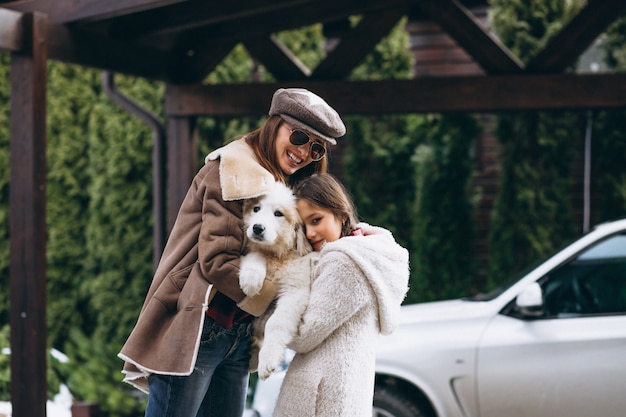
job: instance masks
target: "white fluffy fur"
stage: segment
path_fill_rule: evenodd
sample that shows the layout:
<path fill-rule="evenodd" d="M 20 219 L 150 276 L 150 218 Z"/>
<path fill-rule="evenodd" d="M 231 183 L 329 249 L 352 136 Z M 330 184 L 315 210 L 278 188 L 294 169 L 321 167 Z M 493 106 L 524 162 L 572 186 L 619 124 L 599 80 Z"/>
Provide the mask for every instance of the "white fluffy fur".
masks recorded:
<path fill-rule="evenodd" d="M 259 293 L 265 278 L 271 280 L 278 286 L 278 296 L 274 307 L 270 307 L 267 312 L 255 320 L 253 349 L 251 363 L 251 370 L 258 368 L 259 377 L 266 380 L 276 368 L 282 359 L 286 345 L 293 339 L 308 302 L 310 287 L 311 269 L 318 256 L 312 249 L 306 238 L 303 228 L 303 224 L 297 212 L 295 198 L 290 189 L 281 183 L 277 183 L 273 191 L 263 196 L 244 201 L 244 221 L 246 237 L 246 254 L 241 258 L 240 286 L 246 295 L 251 296 Z"/>

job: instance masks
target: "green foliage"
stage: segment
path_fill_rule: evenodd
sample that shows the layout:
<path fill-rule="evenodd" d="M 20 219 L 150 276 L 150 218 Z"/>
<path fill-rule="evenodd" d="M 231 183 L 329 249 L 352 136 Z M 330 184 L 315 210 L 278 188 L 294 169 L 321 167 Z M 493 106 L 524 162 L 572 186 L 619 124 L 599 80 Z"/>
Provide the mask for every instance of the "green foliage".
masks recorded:
<path fill-rule="evenodd" d="M 411 78 L 413 71 L 413 59 L 410 51 L 409 36 L 405 29 L 406 23 L 406 18 L 402 18 L 389 34 L 378 43 L 374 49 L 353 72 L 350 77 L 351 80 L 369 80 L 392 79 L 406 79 Z"/>
<path fill-rule="evenodd" d="M 592 211 L 594 223 L 612 220 L 620 218 L 626 218 L 626 165 L 623 160 L 626 153 L 626 110 L 613 110 L 594 113 L 594 126 L 592 138 L 592 171 L 596 177 L 597 183 L 602 197 L 599 206 Z"/>
<path fill-rule="evenodd" d="M 0 401 L 10 401 L 10 356 L 9 352 L 10 346 L 10 328 L 8 324 L 6 324 L 0 327 Z"/>
<path fill-rule="evenodd" d="M 323 27 L 320 23 L 295 30 L 286 31 L 276 34 L 277 39 L 281 41 L 289 50 L 293 52 L 306 67 L 312 70 L 318 65 L 325 56 L 324 49 L 324 37 L 322 32 Z"/>
<path fill-rule="evenodd" d="M 103 340 L 100 335 L 93 337 L 84 334 L 78 329 L 73 329 L 70 335 L 72 345 L 68 346 L 67 353 L 72 359 L 74 365 L 67 379 L 68 385 L 76 391 L 76 387 L 80 387 L 80 400 L 86 402 L 97 404 L 106 417 L 115 417 L 142 416 L 147 397 L 126 383 L 121 382 L 121 365 L 119 360 L 114 360 L 121 346 L 117 343 L 108 343 Z M 124 295 L 117 298 L 123 302 Z M 116 323 L 115 318 L 110 318 L 111 322 Z"/>
<path fill-rule="evenodd" d="M 612 25 L 606 33 L 601 43 L 601 48 L 605 54 L 605 60 L 608 66 L 613 69 L 619 71 L 626 71 L 626 18 L 621 18 Z"/>
<path fill-rule="evenodd" d="M 471 209 L 467 187 L 471 172 L 469 150 L 478 130 L 475 119 L 471 116 L 449 116 L 404 115 L 400 116 L 356 117 L 348 118 L 348 134 L 345 139 L 343 165 L 345 182 L 352 192 L 361 217 L 366 221 L 389 228 L 397 238 L 411 253 L 411 284 L 406 303 L 461 296 L 475 283 L 468 281 L 472 275 L 471 259 L 472 229 Z M 351 79 L 399 79 L 412 77 L 412 61 L 407 33 L 404 29 L 406 22 L 404 18 L 352 74 Z"/>
<path fill-rule="evenodd" d="M 462 114 L 454 114 L 443 116 L 432 116 L 423 127 L 424 143 L 418 146 L 413 157 L 416 169 L 415 179 L 417 188 L 415 198 L 415 206 L 412 214 L 414 231 L 413 235 L 412 272 L 411 290 L 407 302 L 417 302 L 456 298 L 466 295 L 481 288 L 479 283 L 474 281 L 475 270 L 472 249 L 474 231 L 473 226 L 471 199 L 469 184 L 472 168 L 470 148 L 480 130 L 478 123 L 472 115 Z"/>
<path fill-rule="evenodd" d="M 89 300 L 79 294 L 79 286 L 82 281 L 79 277 L 84 276 L 84 260 L 87 255 L 84 232 L 89 201 L 87 186 L 89 181 L 86 169 L 89 164 L 86 139 L 88 128 L 88 122 L 97 93 L 93 88 L 99 81 L 95 73 L 85 71 L 79 68 L 51 62 L 49 66 L 48 100 L 47 111 L 47 172 L 48 177 L 47 198 L 47 272 L 48 302 L 47 311 L 49 327 L 48 334 L 50 345 L 61 349 L 71 328 L 83 326 Z"/>
<path fill-rule="evenodd" d="M 244 83 L 250 81 L 250 75 L 253 69 L 253 63 L 245 48 L 239 43 L 215 69 L 207 78 L 207 82 L 216 84 L 225 83 Z"/>
<path fill-rule="evenodd" d="M 498 116 L 497 136 L 502 145 L 501 166 L 501 182 L 494 210 L 490 241 L 489 278 L 491 285 L 497 285 L 513 273 L 547 255 L 572 238 L 574 234 L 570 209 L 571 196 L 570 181 L 571 139 L 576 133 L 576 115 L 561 113 L 527 112 Z M 493 26 L 504 43 L 523 60 L 527 60 L 543 47 L 553 34 L 561 28 L 570 17 L 575 5 L 565 0 L 552 0 L 544 2 L 525 2 L 518 0 L 493 0 L 491 9 Z"/>
<path fill-rule="evenodd" d="M 367 118 L 363 117 L 354 117 L 346 118 L 349 132 L 345 138 L 341 138 L 343 151 L 343 181 L 352 194 L 361 219 L 366 222 L 389 228 L 404 246 L 409 247 L 411 240 L 411 219 L 406 215 L 410 210 L 414 195 L 413 178 L 414 168 L 410 158 L 421 139 L 415 128 L 419 123 L 420 116 L 388 116 Z"/>
<path fill-rule="evenodd" d="M 624 164 L 624 155 L 626 155 L 626 112 L 620 109 L 598 112 L 594 114 L 594 125 L 592 151 L 592 155 L 594 171 L 598 177 L 598 183 L 603 197 L 599 208 L 596 213 L 596 222 L 611 220 L 626 217 L 626 164 Z M 626 71 L 626 17 L 615 22 L 606 33 L 601 44 L 601 48 L 606 54 L 606 62 L 609 67 L 617 71 Z"/>
<path fill-rule="evenodd" d="M 83 379 L 70 379 L 70 387 L 86 401 L 98 400 L 101 409 L 111 415 L 131 415 L 143 406 L 134 398 L 134 407 L 126 401 L 122 407 L 111 401 L 121 393 L 121 361 L 115 357 L 134 325 L 152 276 L 152 135 L 149 128 L 127 112 L 117 107 L 101 93 L 94 101 L 86 129 L 87 154 L 89 163 L 85 170 L 89 178 L 89 206 L 86 214 L 85 237 L 86 255 L 84 259 L 85 276 L 89 278 L 77 283 L 80 296 L 88 302 L 80 331 L 70 332 L 70 343 L 65 346 L 75 365 L 73 375 L 91 376 L 89 384 Z M 150 103 L 153 109 L 159 108 L 162 98 L 162 87 L 141 79 L 121 77 L 118 81 L 119 89 L 132 98 L 141 97 L 144 103 Z"/>
<path fill-rule="evenodd" d="M 571 204 L 570 168 L 572 127 L 576 125 L 572 116 L 529 112 L 522 114 L 507 116 L 500 116 L 497 134 L 503 148 L 501 159 L 501 183 L 496 203 L 491 235 L 490 276 L 494 285 L 528 265 L 548 255 L 573 238 L 574 234 L 570 208 Z"/>
<path fill-rule="evenodd" d="M 11 383 L 10 378 L 10 363 L 11 359 L 10 348 L 10 326 L 7 324 L 0 327 L 0 401 L 11 401 L 10 388 Z M 48 366 L 47 373 L 47 398 L 52 399 L 59 391 L 60 384 L 68 379 L 69 371 L 67 364 L 49 351 L 47 362 Z"/>
<path fill-rule="evenodd" d="M 404 246 L 409 247 L 411 242 L 410 221 L 405 214 L 410 208 L 410 203 L 413 199 L 413 167 L 410 158 L 415 147 L 421 140 L 416 128 L 423 116 L 400 116 L 344 117 L 347 127 L 347 133 L 345 137 L 340 138 L 342 153 L 342 173 L 335 173 L 341 177 L 352 194 L 360 216 L 366 222 L 389 228 Z M 408 44 L 408 36 L 404 28 L 406 22 L 403 18 L 398 24 L 376 47 L 355 70 L 352 75 L 351 79 L 383 79 L 406 78 L 410 76 L 412 69 L 412 60 Z"/>
<path fill-rule="evenodd" d="M 63 372 L 53 358 L 49 360 L 48 383 L 51 395 L 57 391 L 61 380 L 65 381 L 78 401 L 98 401 L 101 409 L 108 415 L 137 415 L 142 413 L 143 400 L 128 395 L 126 402 L 116 399 L 129 388 L 122 387 L 121 362 L 116 355 L 134 325 L 152 274 L 152 136 L 150 130 L 137 119 L 117 107 L 102 92 L 100 72 L 50 61 L 48 68 L 47 145 L 47 310 L 49 345 L 69 354 L 69 362 Z M 119 89 L 152 111 L 157 113 L 162 105 L 163 87 L 140 79 L 118 77 Z M 0 233 L 7 236 L 6 223 L 8 204 L 8 160 L 1 165 Z M 3 245 L 0 255 L 3 285 L 8 280 L 8 247 Z M 8 132 L 0 130 L 0 157 L 8 156 Z M 8 124 L 8 106 L 1 106 L 0 115 L 7 123 L 0 123 L 1 130 Z M 4 94 L 9 77 L 0 78 L 0 94 Z M 2 324 L 8 322 L 7 311 L 1 310 Z M 0 68 L 4 72 L 8 66 L 7 59 Z M 9 239 L 2 239 L 0 244 L 4 245 Z M 5 298 L 8 291 L 0 293 Z"/>
<path fill-rule="evenodd" d="M 581 7 L 585 2 L 581 0 L 551 0 L 537 1 L 517 0 L 491 0 L 489 12 L 492 28 L 497 34 L 500 39 L 517 57 L 526 62 L 542 49 L 553 36 L 560 31 L 567 22 Z"/>

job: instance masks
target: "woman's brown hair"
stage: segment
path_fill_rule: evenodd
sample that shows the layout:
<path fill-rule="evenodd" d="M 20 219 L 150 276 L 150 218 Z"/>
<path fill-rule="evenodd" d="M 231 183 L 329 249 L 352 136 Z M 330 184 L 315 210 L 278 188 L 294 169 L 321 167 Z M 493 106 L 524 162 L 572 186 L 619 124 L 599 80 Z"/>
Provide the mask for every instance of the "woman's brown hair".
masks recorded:
<path fill-rule="evenodd" d="M 325 157 L 318 161 L 314 161 L 300 169 L 290 176 L 286 176 L 281 170 L 277 159 L 276 148 L 276 138 L 280 127 L 285 121 L 279 116 L 275 115 L 269 117 L 263 125 L 254 131 L 246 135 L 246 141 L 253 149 L 260 164 L 272 174 L 276 180 L 291 185 L 295 185 L 303 179 L 309 177 L 314 174 L 323 174 L 327 172 L 328 162 L 328 149 Z"/>
<path fill-rule="evenodd" d="M 330 210 L 336 218 L 342 220 L 342 228 L 341 237 L 347 236 L 355 230 L 358 222 L 358 215 L 351 196 L 343 184 L 330 174 L 322 174 L 320 175 L 313 175 L 308 178 L 302 180 L 294 189 L 294 194 L 298 200 L 302 198 L 317 206 Z"/>

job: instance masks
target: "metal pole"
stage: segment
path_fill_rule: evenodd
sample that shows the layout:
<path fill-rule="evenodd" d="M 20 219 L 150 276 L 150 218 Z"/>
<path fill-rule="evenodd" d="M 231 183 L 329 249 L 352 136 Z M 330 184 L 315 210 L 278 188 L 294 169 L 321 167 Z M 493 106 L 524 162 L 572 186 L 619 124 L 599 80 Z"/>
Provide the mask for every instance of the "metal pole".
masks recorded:
<path fill-rule="evenodd" d="M 583 217 L 583 233 L 587 233 L 590 228 L 590 212 L 591 202 L 590 191 L 591 183 L 590 185 L 591 169 L 591 150 L 592 128 L 592 111 L 588 111 L 587 116 L 585 136 L 584 155 L 584 187 L 583 194 L 584 198 Z"/>

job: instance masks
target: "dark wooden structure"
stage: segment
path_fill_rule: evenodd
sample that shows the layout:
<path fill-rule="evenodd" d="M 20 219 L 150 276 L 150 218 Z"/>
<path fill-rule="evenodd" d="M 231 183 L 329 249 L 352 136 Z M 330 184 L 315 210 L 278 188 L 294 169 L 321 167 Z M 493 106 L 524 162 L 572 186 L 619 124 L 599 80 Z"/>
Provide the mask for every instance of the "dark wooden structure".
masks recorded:
<path fill-rule="evenodd" d="M 11 357 L 13 416 L 20 417 L 44 416 L 46 399 L 45 248 L 45 121 L 46 61 L 52 59 L 166 82 L 168 213 L 175 213 L 195 171 L 195 117 L 206 115 L 258 115 L 266 113 L 269 98 L 277 87 L 301 86 L 315 91 L 332 103 L 341 114 L 371 114 L 461 111 L 490 112 L 530 109 L 584 109 L 626 107 L 626 74 L 564 74 L 564 69 L 574 62 L 611 23 L 626 12 L 626 1 L 592 0 L 529 62 L 523 64 L 494 37 L 469 10 L 476 5 L 485 5 L 486 1 L 436 0 L 257 0 L 246 2 L 191 0 L 22 0 L 0 2 L 0 49 L 11 52 L 11 150 L 10 237 Z M 461 47 L 481 73 L 458 76 L 440 73 L 418 74 L 413 80 L 346 81 L 349 74 L 402 17 L 434 23 Z M 321 22 L 333 31 L 337 44 L 315 69 L 307 69 L 272 35 L 278 32 Z M 279 80 L 273 84 L 202 85 L 203 80 L 239 42 Z M 350 28 L 344 23 L 351 14 L 363 16 L 356 28 Z"/>

